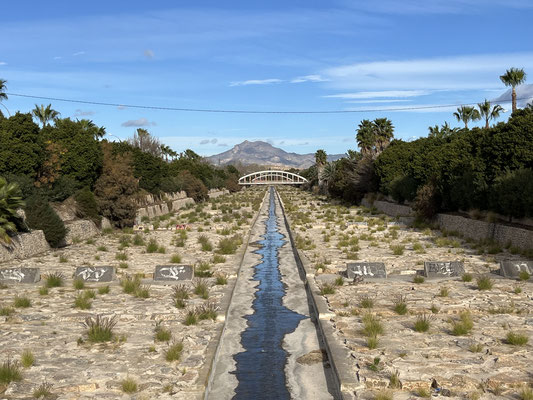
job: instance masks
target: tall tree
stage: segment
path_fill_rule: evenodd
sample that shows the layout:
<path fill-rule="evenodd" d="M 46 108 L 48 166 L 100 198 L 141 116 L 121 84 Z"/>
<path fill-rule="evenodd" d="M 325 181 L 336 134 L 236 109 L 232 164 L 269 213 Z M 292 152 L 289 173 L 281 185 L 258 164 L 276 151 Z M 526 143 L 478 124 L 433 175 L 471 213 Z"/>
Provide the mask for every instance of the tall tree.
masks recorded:
<path fill-rule="evenodd" d="M 468 129 L 468 122 L 471 121 L 475 121 L 480 119 L 481 117 L 478 110 L 473 107 L 469 106 L 462 106 L 458 108 L 457 107 L 457 112 L 454 112 L 453 116 L 454 115 L 458 121 L 462 121 L 465 125 L 465 128 Z"/>
<path fill-rule="evenodd" d="M 326 152 L 322 149 L 320 149 L 316 151 L 315 156 L 315 161 L 317 165 L 325 165 L 327 161 L 327 156 Z"/>
<path fill-rule="evenodd" d="M 358 127 L 356 136 L 356 140 L 358 144 L 360 151 L 363 156 L 370 155 L 372 154 L 374 143 L 375 145 L 375 140 L 373 123 L 369 120 L 365 119 L 366 120 L 362 120 Z"/>
<path fill-rule="evenodd" d="M 485 119 L 486 124 L 484 128 L 489 129 L 489 121 L 493 119 L 498 118 L 503 109 L 499 104 L 493 106 L 487 99 L 482 103 L 478 103 L 479 113 L 481 118 Z"/>
<path fill-rule="evenodd" d="M 10 234 L 16 233 L 17 230 L 15 222 L 18 217 L 16 210 L 24 206 L 24 202 L 23 202 L 19 187 L 15 184 L 11 183 L 9 185 L 4 178 L 0 177 L 0 243 L 10 244 L 11 242 Z"/>
<path fill-rule="evenodd" d="M 378 118 L 373 121 L 374 134 L 376 151 L 377 154 L 381 153 L 388 145 L 394 136 L 394 127 L 391 120 L 384 118 Z"/>
<path fill-rule="evenodd" d="M 9 99 L 8 98 L 7 94 L 4 92 L 7 90 L 7 86 L 6 85 L 7 81 L 2 79 L 0 79 L 0 101 L 5 100 Z"/>
<path fill-rule="evenodd" d="M 104 138 L 102 137 L 106 135 L 106 131 L 105 127 L 98 127 L 92 120 L 84 119 L 79 120 L 77 119 L 76 121 L 84 131 L 89 132 L 87 133 L 92 134 L 95 139 L 99 139 Z"/>
<path fill-rule="evenodd" d="M 458 131 L 458 128 L 451 128 L 449 124 L 446 122 L 439 128 L 438 124 L 433 127 L 428 127 L 429 133 L 428 137 L 443 138 L 447 137 L 454 133 Z"/>
<path fill-rule="evenodd" d="M 322 149 L 318 149 L 315 154 L 315 158 L 317 170 L 319 189 L 322 192 L 326 191 L 325 190 L 323 176 L 324 167 L 327 162 L 327 156 L 326 152 Z"/>
<path fill-rule="evenodd" d="M 500 80 L 507 86 L 512 86 L 512 112 L 515 112 L 517 108 L 516 101 L 516 92 L 515 87 L 525 82 L 527 76 L 523 69 L 513 68 L 509 68 L 505 74 L 500 76 Z"/>
<path fill-rule="evenodd" d="M 56 119 L 61 114 L 55 110 L 51 109 L 51 104 L 45 107 L 44 105 L 39 106 L 35 103 L 35 107 L 32 111 L 32 115 L 40 121 L 43 125 L 43 127 L 47 126 L 49 121 Z"/>

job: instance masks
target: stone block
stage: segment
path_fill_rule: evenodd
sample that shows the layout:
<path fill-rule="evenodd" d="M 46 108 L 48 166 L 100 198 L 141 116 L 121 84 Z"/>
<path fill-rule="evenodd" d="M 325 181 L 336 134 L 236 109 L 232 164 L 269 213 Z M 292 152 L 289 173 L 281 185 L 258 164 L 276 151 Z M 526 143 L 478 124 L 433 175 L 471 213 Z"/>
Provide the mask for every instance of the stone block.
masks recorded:
<path fill-rule="evenodd" d="M 192 280 L 194 273 L 194 268 L 190 265 L 157 265 L 155 269 L 154 276 L 154 280 L 159 281 L 172 281 L 176 282 L 179 281 Z"/>
<path fill-rule="evenodd" d="M 387 276 L 386 269 L 384 263 L 380 262 L 359 262 L 355 263 L 348 263 L 346 272 L 348 279 L 352 279 L 357 276 L 365 278 L 386 278 Z"/>
<path fill-rule="evenodd" d="M 0 269 L 0 282 L 11 283 L 37 283 L 40 279 L 40 272 L 39 268 L 14 267 L 16 268 L 8 268 Z"/>
<path fill-rule="evenodd" d="M 530 277 L 533 276 L 533 261 L 500 261 L 500 269 L 499 274 L 507 278 L 518 278 L 520 273 L 523 271 L 530 273 Z"/>
<path fill-rule="evenodd" d="M 86 282 L 111 282 L 115 277 L 115 268 L 111 266 L 82 266 L 76 268 L 74 275 L 74 279 L 80 279 Z"/>
<path fill-rule="evenodd" d="M 431 262 L 424 262 L 424 275 L 429 278 L 437 278 L 454 277 L 461 276 L 464 272 L 464 267 L 462 262 L 452 261 L 454 262 L 437 262 L 433 261 Z"/>

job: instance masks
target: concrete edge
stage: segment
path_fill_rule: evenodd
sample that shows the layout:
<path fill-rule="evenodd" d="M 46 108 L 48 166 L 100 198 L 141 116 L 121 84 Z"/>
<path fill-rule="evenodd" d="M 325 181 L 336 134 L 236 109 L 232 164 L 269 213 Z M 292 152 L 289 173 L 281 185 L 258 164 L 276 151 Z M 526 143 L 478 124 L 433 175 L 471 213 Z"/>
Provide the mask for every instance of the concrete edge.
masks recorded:
<path fill-rule="evenodd" d="M 203 394 L 197 398 L 207 399 L 212 384 L 214 367 L 220 351 L 220 345 L 222 336 L 226 329 L 230 305 L 233 299 L 234 294 L 237 282 L 240 277 L 245 255 L 247 253 L 253 228 L 255 225 L 258 219 L 268 193 L 267 191 L 252 222 L 247 236 L 243 246 L 241 248 L 241 257 L 237 273 L 237 278 L 233 280 L 232 286 L 225 291 L 223 299 L 221 303 L 221 308 L 225 309 L 222 328 L 218 330 L 216 338 L 209 343 L 207 349 L 206 362 L 200 371 L 197 379 L 197 383 L 201 382 Z"/>
<path fill-rule="evenodd" d="M 317 319 L 317 325 L 321 336 L 324 343 L 329 362 L 333 371 L 338 392 L 343 400 L 354 399 L 354 392 L 362 386 L 357 378 L 348 372 L 352 369 L 351 360 L 347 354 L 347 349 L 337 339 L 334 334 L 336 330 L 330 320 L 336 315 L 330 309 L 326 298 L 319 294 L 319 289 L 314 279 L 314 273 L 308 259 L 305 254 L 296 248 L 293 237 L 289 219 L 286 214 L 284 205 L 282 200 L 280 194 L 276 192 L 283 211 L 284 218 L 289 237 L 300 273 L 304 281 L 306 290 L 314 308 Z"/>

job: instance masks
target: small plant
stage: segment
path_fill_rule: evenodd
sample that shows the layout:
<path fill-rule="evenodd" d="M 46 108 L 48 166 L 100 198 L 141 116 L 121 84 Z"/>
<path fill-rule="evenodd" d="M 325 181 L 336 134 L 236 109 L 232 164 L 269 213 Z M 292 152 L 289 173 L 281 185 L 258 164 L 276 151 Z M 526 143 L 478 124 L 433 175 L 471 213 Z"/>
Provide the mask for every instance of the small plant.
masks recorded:
<path fill-rule="evenodd" d="M 51 390 L 53 386 L 53 384 L 45 382 L 42 382 L 33 392 L 33 397 L 36 399 L 47 398 L 52 396 L 52 394 Z"/>
<path fill-rule="evenodd" d="M 140 277 L 136 275 L 137 276 L 131 277 L 130 275 L 126 275 L 125 277 L 120 280 L 120 284 L 123 289 L 123 292 L 129 294 L 134 294 L 140 286 L 141 285 L 141 281 Z"/>
<path fill-rule="evenodd" d="M 378 393 L 374 396 L 374 400 L 393 400 L 393 393 L 390 391 L 381 391 L 383 392 Z"/>
<path fill-rule="evenodd" d="M 487 276 L 480 276 L 482 277 L 478 277 L 476 281 L 478 290 L 488 290 L 492 289 L 493 285 L 493 281 Z"/>
<path fill-rule="evenodd" d="M 44 296 L 49 294 L 49 291 L 47 287 L 45 286 L 43 286 L 39 288 L 39 295 Z"/>
<path fill-rule="evenodd" d="M 427 388 L 423 387 L 420 387 L 416 389 L 415 392 L 418 397 L 427 398 L 431 397 L 430 396 L 430 394 Z"/>
<path fill-rule="evenodd" d="M 104 317 L 100 315 L 96 315 L 96 317 L 87 317 L 83 325 L 86 327 L 89 341 L 96 343 L 102 342 L 111 341 L 113 337 L 113 330 L 117 323 L 116 316 L 110 317 Z"/>
<path fill-rule="evenodd" d="M 68 258 L 64 255 L 60 255 L 59 260 L 60 263 L 64 263 L 68 262 Z"/>
<path fill-rule="evenodd" d="M 60 287 L 64 285 L 64 275 L 61 273 L 51 273 L 44 276 L 45 280 L 45 286 L 49 288 Z"/>
<path fill-rule="evenodd" d="M 11 315 L 15 312 L 13 308 L 9 307 L 3 307 L 1 308 L 0 309 L 0 316 L 5 316 L 7 317 Z"/>
<path fill-rule="evenodd" d="M 227 255 L 231 254 L 235 254 L 239 245 L 243 242 L 241 239 L 235 236 L 232 236 L 234 237 L 221 239 L 218 244 L 218 246 L 217 253 Z"/>
<path fill-rule="evenodd" d="M 425 250 L 422 244 L 418 242 L 415 242 L 413 245 L 413 249 L 416 253 L 420 254 L 425 253 Z"/>
<path fill-rule="evenodd" d="M 84 288 L 85 287 L 85 283 L 81 278 L 77 278 L 73 280 L 73 285 L 75 289 L 80 290 Z"/>
<path fill-rule="evenodd" d="M 472 274 L 468 273 L 464 273 L 461 278 L 463 282 L 471 282 L 473 278 Z"/>
<path fill-rule="evenodd" d="M 397 314 L 401 315 L 405 315 L 407 312 L 407 308 L 406 297 L 401 295 L 395 299 L 394 304 L 394 310 Z"/>
<path fill-rule="evenodd" d="M 226 275 L 224 274 L 217 274 L 215 284 L 218 285 L 226 285 L 228 280 Z"/>
<path fill-rule="evenodd" d="M 335 294 L 336 290 L 335 289 L 335 285 L 331 283 L 325 283 L 319 286 L 320 294 L 322 295 Z"/>
<path fill-rule="evenodd" d="M 199 320 L 205 320 L 212 319 L 213 321 L 216 320 L 218 307 L 214 303 L 210 302 L 207 302 L 207 303 L 199 307 L 196 311 Z"/>
<path fill-rule="evenodd" d="M 133 237 L 133 245 L 136 246 L 144 246 L 145 244 L 144 240 L 141 235 L 137 234 Z"/>
<path fill-rule="evenodd" d="M 389 380 L 389 388 L 396 389 L 400 389 L 402 385 L 400 379 L 398 370 L 397 370 L 391 374 Z"/>
<path fill-rule="evenodd" d="M 207 299 L 209 296 L 209 292 L 207 283 L 206 279 L 198 278 L 193 281 L 193 290 L 194 294 L 195 294 L 203 298 L 203 299 Z"/>
<path fill-rule="evenodd" d="M 344 280 L 342 276 L 340 276 L 335 279 L 334 284 L 336 286 L 343 286 L 344 284 Z"/>
<path fill-rule="evenodd" d="M 189 289 L 187 285 L 183 284 L 179 284 L 173 287 L 173 297 L 176 299 L 180 299 L 184 300 L 189 298 Z"/>
<path fill-rule="evenodd" d="M 156 240 L 151 238 L 147 246 L 146 247 L 146 252 L 149 253 L 156 253 L 158 250 L 159 246 Z"/>
<path fill-rule="evenodd" d="M 119 261 L 126 261 L 128 258 L 127 254 L 124 252 L 120 252 L 115 254 L 115 259 Z"/>
<path fill-rule="evenodd" d="M 174 342 L 165 352 L 165 359 L 170 362 L 175 361 L 179 361 L 181 354 L 183 350 L 183 343 L 181 342 Z"/>
<path fill-rule="evenodd" d="M 110 291 L 110 286 L 108 285 L 100 287 L 98 289 L 98 294 L 108 294 Z"/>
<path fill-rule="evenodd" d="M 215 254 L 212 259 L 212 263 L 215 264 L 224 263 L 226 261 L 226 257 L 222 256 L 224 255 Z"/>
<path fill-rule="evenodd" d="M 417 275 L 419 274 L 415 275 L 413 279 L 413 283 L 419 284 L 424 283 L 425 279 L 422 275 Z"/>
<path fill-rule="evenodd" d="M 379 338 L 376 336 L 371 336 L 367 338 L 367 345 L 370 350 L 376 349 L 379 345 Z"/>
<path fill-rule="evenodd" d="M 21 356 L 21 363 L 24 368 L 29 368 L 34 365 L 35 361 L 35 358 L 31 350 L 27 349 L 25 350 L 24 350 Z"/>
<path fill-rule="evenodd" d="M 97 247 L 97 251 L 106 252 L 107 252 L 107 247 L 102 245 Z"/>
<path fill-rule="evenodd" d="M 148 285 L 139 285 L 133 293 L 135 297 L 145 299 L 150 297 L 150 286 Z"/>
<path fill-rule="evenodd" d="M 477 343 L 469 346 L 469 350 L 473 353 L 478 353 L 482 351 L 483 349 L 483 348 L 482 344 L 478 343 Z"/>
<path fill-rule="evenodd" d="M 371 337 L 376 337 L 379 335 L 383 334 L 384 330 L 383 326 L 377 317 L 371 313 L 367 313 L 362 317 L 363 327 L 363 332 L 366 336 Z"/>
<path fill-rule="evenodd" d="M 363 308 L 370 309 L 374 307 L 374 300 L 370 297 L 367 295 L 363 295 L 365 296 L 361 296 L 360 301 L 360 306 Z"/>
<path fill-rule="evenodd" d="M 121 385 L 122 391 L 125 393 L 133 393 L 137 392 L 138 388 L 138 386 L 136 382 L 133 378 L 125 378 L 127 379 L 122 380 Z"/>
<path fill-rule="evenodd" d="M 522 270 L 519 274 L 519 280 L 524 281 L 525 281 L 529 280 L 531 276 L 528 271 Z"/>
<path fill-rule="evenodd" d="M 519 286 L 515 286 L 514 290 L 512 291 L 516 294 L 518 294 L 522 293 L 522 288 Z"/>
<path fill-rule="evenodd" d="M 77 296 L 74 303 L 74 307 L 77 308 L 84 310 L 91 309 L 92 305 L 91 301 L 85 295 L 80 293 Z"/>
<path fill-rule="evenodd" d="M 447 287 L 441 287 L 440 289 L 439 296 L 442 297 L 448 297 L 449 295 L 449 288 Z"/>
<path fill-rule="evenodd" d="M 171 340 L 172 335 L 171 331 L 163 327 L 161 327 L 159 323 L 157 325 L 156 323 L 155 334 L 155 340 L 158 341 L 163 341 L 167 342 Z"/>
<path fill-rule="evenodd" d="M 528 337 L 527 335 L 514 332 L 508 332 L 507 336 L 506 337 L 506 342 L 511 345 L 518 346 L 523 346 L 527 344 L 528 342 Z"/>
<path fill-rule="evenodd" d="M 12 361 L 9 359 L 3 362 L 0 366 L 0 384 L 7 385 L 11 382 L 18 381 L 22 380 L 22 375 L 18 361 Z"/>
<path fill-rule="evenodd" d="M 27 308 L 31 307 L 31 301 L 28 297 L 15 295 L 14 302 L 14 306 L 17 308 Z"/>
<path fill-rule="evenodd" d="M 209 263 L 205 262 L 200 262 L 198 266 L 198 267 L 195 268 L 194 274 L 196 277 L 205 278 L 210 277 L 214 274 L 210 270 L 211 266 Z"/>
<path fill-rule="evenodd" d="M 181 255 L 177 254 L 173 254 L 170 258 L 169 262 L 172 263 L 178 264 L 182 262 L 182 258 Z"/>
<path fill-rule="evenodd" d="M 469 333 L 473 328 L 473 321 L 471 315 L 468 311 L 463 311 L 460 315 L 459 321 L 452 321 L 452 334 L 456 336 L 465 335 Z"/>
<path fill-rule="evenodd" d="M 526 386 L 525 386 L 520 390 L 519 394 L 519 398 L 522 400 L 533 400 L 533 391 L 530 387 Z"/>
<path fill-rule="evenodd" d="M 196 310 L 192 309 L 191 309 L 187 311 L 187 312 L 184 323 L 186 326 L 195 325 L 196 325 L 198 320 Z"/>
<path fill-rule="evenodd" d="M 439 312 L 439 308 L 434 304 L 433 303 L 430 309 L 430 311 L 434 314 L 438 313 Z"/>
<path fill-rule="evenodd" d="M 200 242 L 202 251 L 207 252 L 209 252 L 213 250 L 213 247 L 211 243 L 206 235 L 200 235 L 198 238 L 198 242 L 199 244 Z"/>
<path fill-rule="evenodd" d="M 414 330 L 417 332 L 426 332 L 429 330 L 431 323 L 431 318 L 429 315 L 423 314 L 422 315 L 418 315 L 414 325 Z"/>
<path fill-rule="evenodd" d="M 405 248 L 405 246 L 403 245 L 391 245 L 390 248 L 392 251 L 394 255 L 403 255 Z"/>
<path fill-rule="evenodd" d="M 381 361 L 379 357 L 375 357 L 372 363 L 368 365 L 368 368 L 373 371 L 376 372 L 377 372 L 382 369 L 382 365 L 381 367 L 380 362 Z"/>

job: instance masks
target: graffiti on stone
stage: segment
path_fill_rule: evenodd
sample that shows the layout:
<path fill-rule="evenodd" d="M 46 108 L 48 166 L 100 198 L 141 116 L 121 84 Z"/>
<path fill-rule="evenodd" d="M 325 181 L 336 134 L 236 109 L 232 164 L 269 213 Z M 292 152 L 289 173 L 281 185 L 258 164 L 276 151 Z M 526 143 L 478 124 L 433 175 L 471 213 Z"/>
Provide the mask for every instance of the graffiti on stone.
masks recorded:
<path fill-rule="evenodd" d="M 4 282 L 21 283 L 37 283 L 40 279 L 40 275 L 39 268 L 15 267 L 17 268 L 12 268 L 0 269 L 0 281 Z"/>
<path fill-rule="evenodd" d="M 456 277 L 462 275 L 464 272 L 464 267 L 462 262 L 453 261 L 451 262 L 424 262 L 424 275 L 427 277 Z"/>
<path fill-rule="evenodd" d="M 154 280 L 165 281 L 175 281 L 192 280 L 194 272 L 192 265 L 157 265 L 155 271 L 154 276 Z"/>
<path fill-rule="evenodd" d="M 75 272 L 74 279 L 80 279 L 87 282 L 109 282 L 113 280 L 115 273 L 114 267 L 110 266 L 84 266 L 80 267 L 77 267 Z"/>
<path fill-rule="evenodd" d="M 352 279 L 357 276 L 365 278 L 387 278 L 386 269 L 384 263 L 378 262 L 359 262 L 357 263 L 351 263 L 347 264 L 347 268 L 346 272 L 348 279 Z"/>
<path fill-rule="evenodd" d="M 533 261 L 501 261 L 500 264 L 500 274 L 508 278 L 518 278 L 521 272 L 526 272 L 530 274 L 530 276 L 533 275 Z"/>

